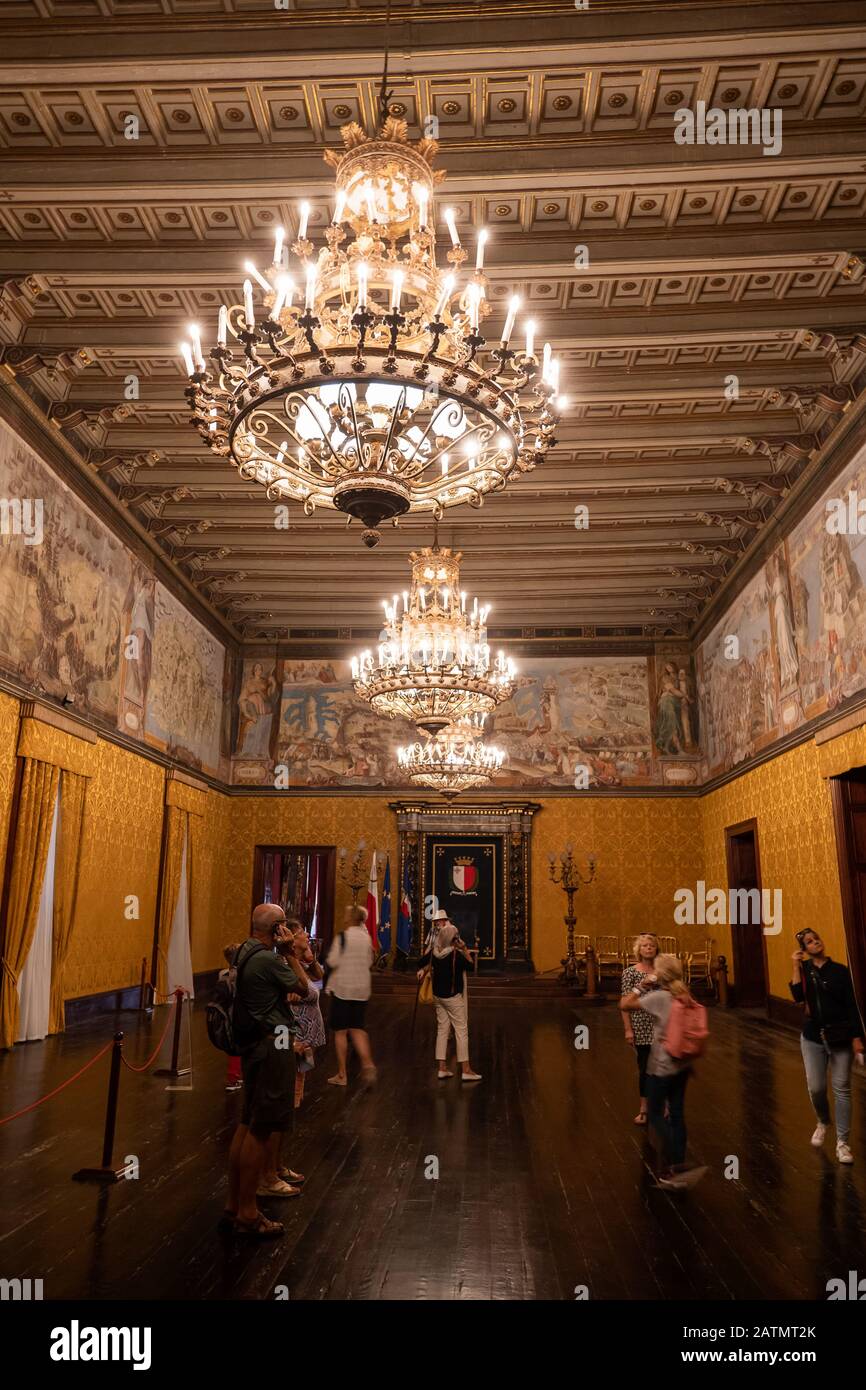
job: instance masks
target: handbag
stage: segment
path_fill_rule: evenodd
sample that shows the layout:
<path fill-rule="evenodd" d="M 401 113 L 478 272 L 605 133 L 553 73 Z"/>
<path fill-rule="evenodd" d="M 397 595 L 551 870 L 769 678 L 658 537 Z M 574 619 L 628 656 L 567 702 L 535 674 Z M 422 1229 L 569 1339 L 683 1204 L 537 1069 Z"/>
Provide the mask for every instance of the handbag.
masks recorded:
<path fill-rule="evenodd" d="M 418 1002 L 425 1004 L 432 1004 L 434 1000 L 432 982 L 432 966 L 427 969 L 420 984 L 418 992 Z"/>

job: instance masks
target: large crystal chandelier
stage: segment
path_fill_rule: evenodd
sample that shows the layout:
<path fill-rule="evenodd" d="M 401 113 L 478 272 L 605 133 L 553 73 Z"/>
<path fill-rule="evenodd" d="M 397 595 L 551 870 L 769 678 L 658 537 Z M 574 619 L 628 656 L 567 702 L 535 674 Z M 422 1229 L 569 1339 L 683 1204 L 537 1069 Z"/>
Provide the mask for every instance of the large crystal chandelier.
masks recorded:
<path fill-rule="evenodd" d="M 282 227 L 277 229 L 272 263 L 264 275 L 249 261 L 242 304 L 220 308 L 216 343 L 205 361 L 198 327 L 190 325 L 190 341 L 181 345 L 189 383 L 186 393 L 194 422 L 211 450 L 231 458 L 242 478 L 261 484 L 271 501 L 298 500 L 308 515 L 318 506 L 332 507 L 363 523 L 366 544 L 377 544 L 381 523 L 411 512 L 433 512 L 464 502 L 480 507 L 485 495 L 541 463 L 552 444 L 559 411 L 559 366 L 531 320 L 521 325 L 519 348 L 512 345 L 520 302 L 513 296 L 489 343 L 481 329 L 492 313 L 484 269 L 486 231 L 476 233 L 474 270 L 463 271 L 470 252 L 462 244 L 452 209 L 442 212 L 450 241 L 447 272 L 437 264 L 433 189 L 443 175 L 432 168 L 438 142 L 426 138 L 410 145 L 405 122 L 388 116 L 375 139 L 354 124 L 342 128 L 345 152 L 324 155 L 335 170 L 336 202 L 324 245 L 316 248 L 309 236 L 309 205 L 302 203 L 290 266 Z"/>
<path fill-rule="evenodd" d="M 398 764 L 413 783 L 440 791 L 448 798 L 455 796 L 461 791 L 486 785 L 501 768 L 505 758 L 504 750 L 484 743 L 480 737 L 486 715 L 477 719 L 459 721 L 432 737 L 397 750 Z"/>
<path fill-rule="evenodd" d="M 377 650 L 363 652 L 351 662 L 355 692 L 383 717 L 406 717 L 431 736 L 452 725 L 485 716 L 514 692 L 515 667 L 501 652 L 493 660 L 485 629 L 489 607 L 479 607 L 477 597 L 470 603 L 460 587 L 459 565 L 462 555 L 436 545 L 410 554 L 412 576 L 410 589 L 384 602 L 385 622 Z"/>

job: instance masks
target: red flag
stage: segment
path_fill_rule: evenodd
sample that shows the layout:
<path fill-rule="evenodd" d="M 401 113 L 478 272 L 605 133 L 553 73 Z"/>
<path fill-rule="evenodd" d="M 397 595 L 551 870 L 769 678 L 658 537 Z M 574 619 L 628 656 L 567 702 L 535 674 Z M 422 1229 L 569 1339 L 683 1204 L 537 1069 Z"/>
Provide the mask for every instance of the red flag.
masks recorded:
<path fill-rule="evenodd" d="M 366 924 L 374 946 L 378 950 L 379 896 L 377 858 L 375 849 L 372 855 L 366 905 L 368 915 Z"/>

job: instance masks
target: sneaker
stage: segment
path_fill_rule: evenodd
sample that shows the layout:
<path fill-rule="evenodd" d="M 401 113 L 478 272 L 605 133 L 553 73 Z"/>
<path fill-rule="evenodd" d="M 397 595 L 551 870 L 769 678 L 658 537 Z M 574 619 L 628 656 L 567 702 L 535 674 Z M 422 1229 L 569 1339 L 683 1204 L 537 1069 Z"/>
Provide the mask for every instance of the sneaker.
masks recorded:
<path fill-rule="evenodd" d="M 849 1165 L 854 1163 L 854 1157 L 851 1149 L 848 1143 L 844 1141 L 838 1141 L 836 1147 L 836 1156 L 839 1163 Z"/>
<path fill-rule="evenodd" d="M 480 1081 L 482 1078 L 481 1074 L 473 1072 L 464 1072 L 461 1073 L 461 1081 L 468 1082 Z"/>
<path fill-rule="evenodd" d="M 236 1092 L 242 1089 L 243 1084 L 242 1081 L 232 1082 L 226 1083 L 225 1088 L 225 1092 Z"/>
<path fill-rule="evenodd" d="M 327 1084 L 335 1086 L 343 1087 L 347 1086 L 347 1078 L 334 1075 L 334 1076 L 327 1078 Z"/>
<path fill-rule="evenodd" d="M 441 1070 L 437 1073 L 437 1077 L 439 1080 L 446 1079 L 453 1077 L 453 1072 L 448 1070 Z"/>
<path fill-rule="evenodd" d="M 674 1190 L 684 1190 L 694 1187 L 705 1175 L 708 1170 L 707 1166 L 701 1165 L 682 1170 L 675 1170 L 658 1179 L 658 1185 L 663 1188 Z"/>
<path fill-rule="evenodd" d="M 816 1127 L 811 1138 L 811 1144 L 815 1147 L 819 1147 L 823 1145 L 827 1130 L 827 1125 L 819 1121 Z"/>

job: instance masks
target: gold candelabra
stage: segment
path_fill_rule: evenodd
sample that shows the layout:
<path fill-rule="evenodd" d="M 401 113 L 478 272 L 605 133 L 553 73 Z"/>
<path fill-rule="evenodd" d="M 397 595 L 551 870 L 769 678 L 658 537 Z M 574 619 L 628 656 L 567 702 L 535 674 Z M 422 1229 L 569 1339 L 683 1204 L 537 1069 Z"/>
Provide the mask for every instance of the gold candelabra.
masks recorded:
<path fill-rule="evenodd" d="M 349 851 L 343 846 L 339 851 L 339 867 L 341 880 L 352 890 L 352 904 L 357 906 L 357 899 L 360 889 L 368 884 L 370 867 L 375 849 L 370 851 L 369 857 L 365 861 L 366 847 L 366 842 L 364 838 L 359 840 L 351 862 L 347 863 L 349 856 Z"/>
<path fill-rule="evenodd" d="M 561 962 L 563 970 L 558 978 L 563 981 L 574 982 L 578 977 L 578 961 L 575 952 L 575 932 L 576 918 L 574 910 L 574 898 L 581 885 L 589 886 L 595 877 L 596 863 L 594 856 L 590 855 L 588 859 L 589 872 L 585 877 L 575 862 L 573 856 L 573 846 L 569 843 L 560 855 L 560 867 L 557 872 L 554 851 L 549 854 L 549 870 L 551 880 L 563 889 L 567 896 L 568 910 L 564 918 L 567 931 L 567 955 Z"/>

